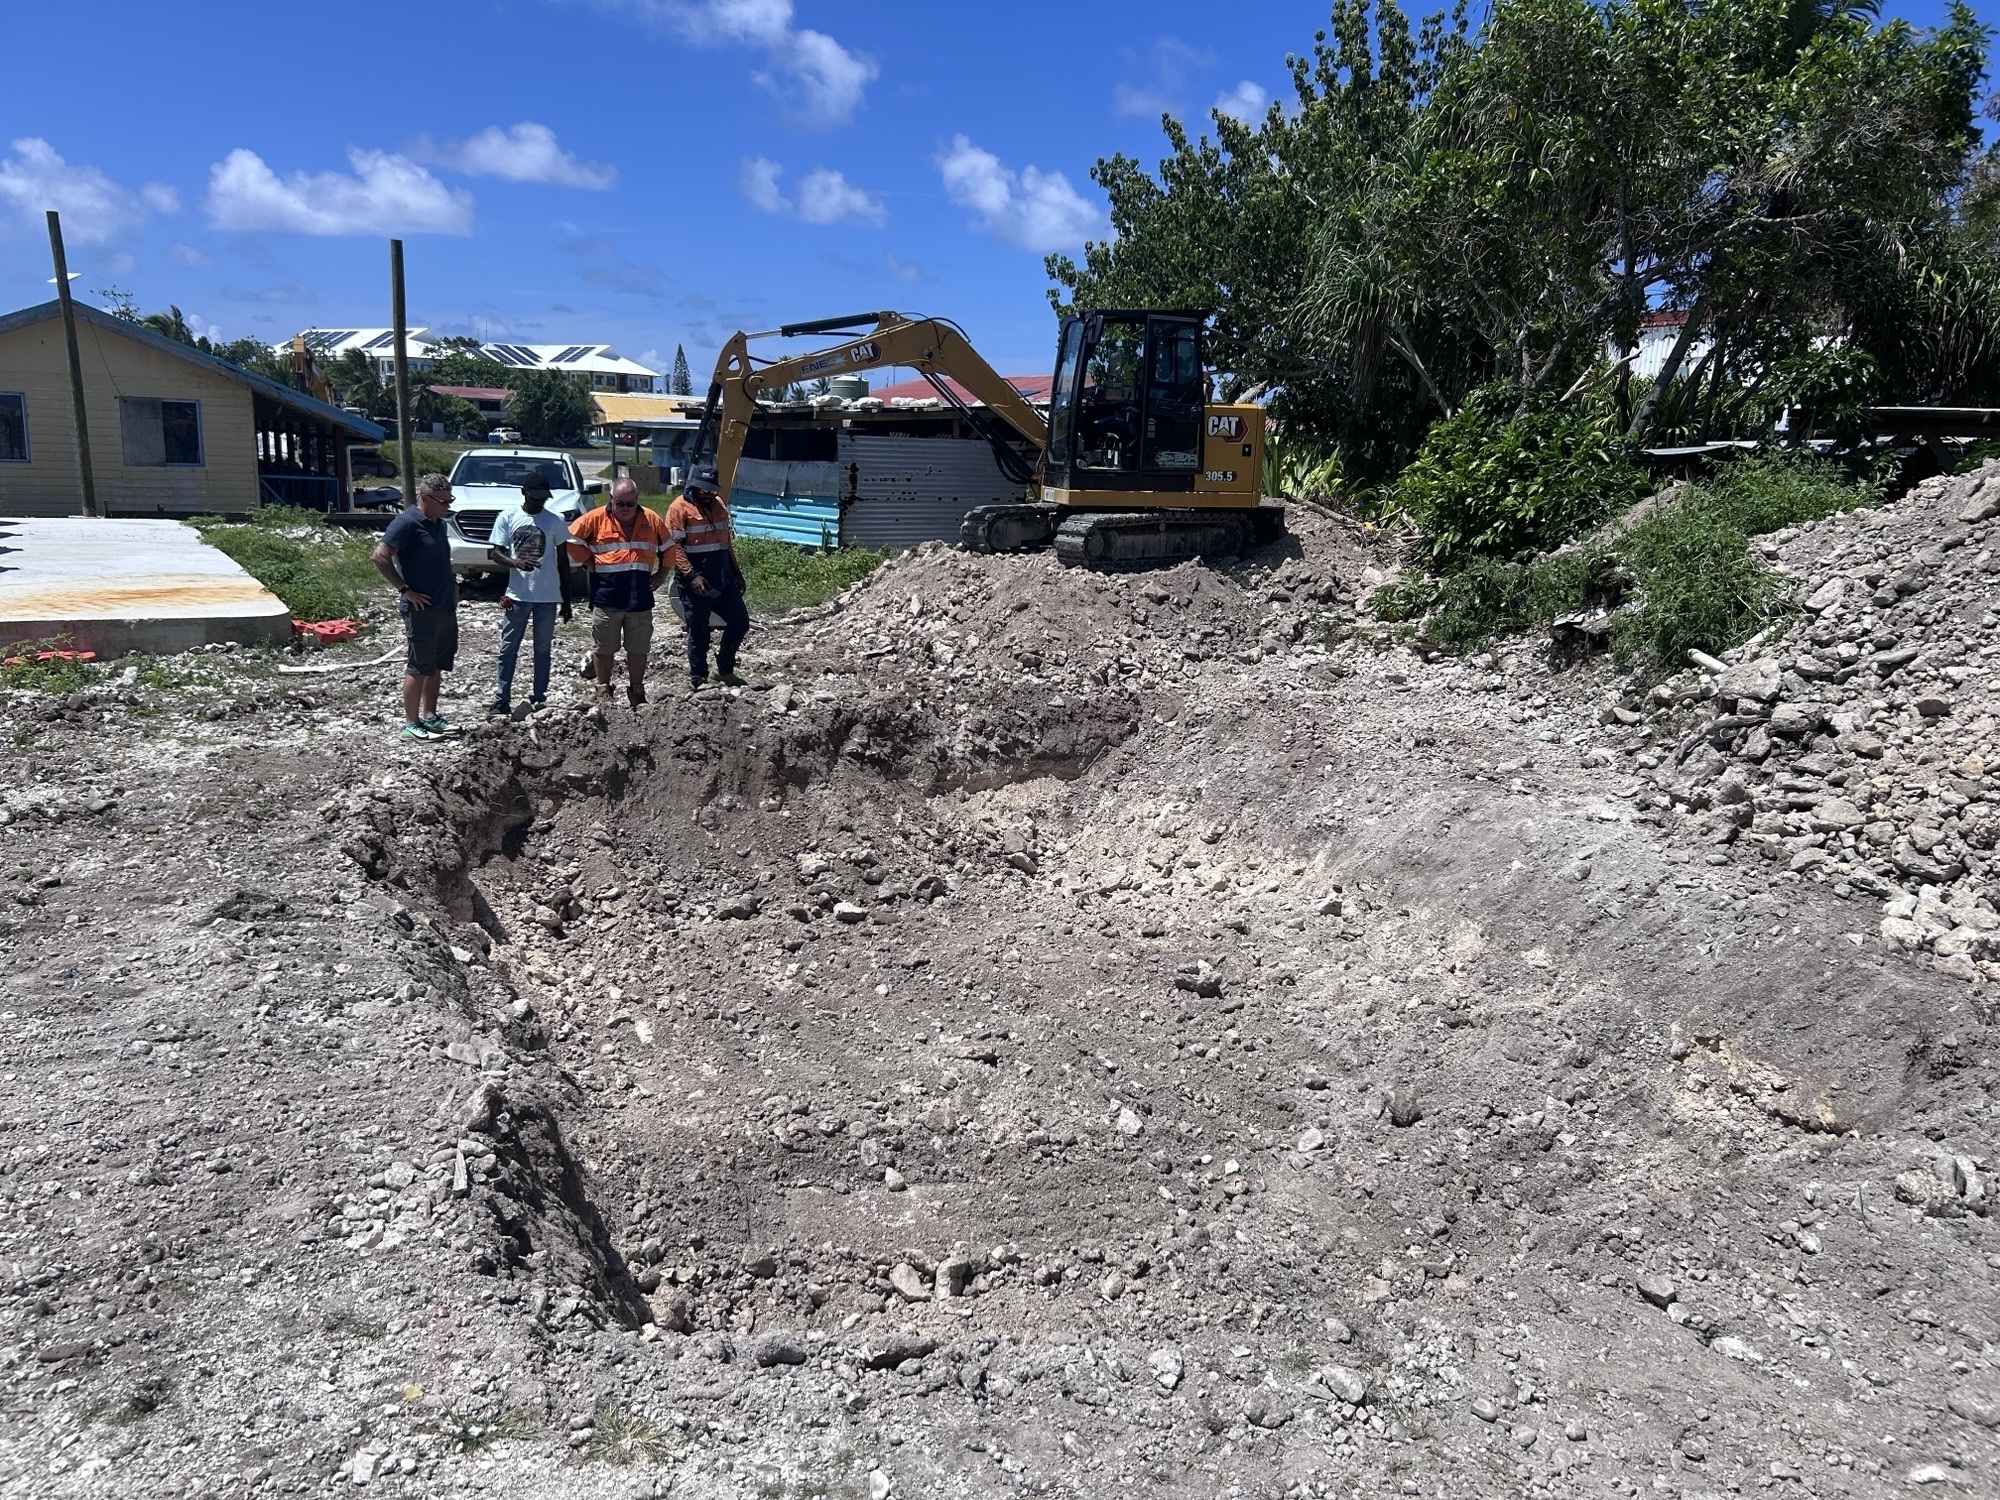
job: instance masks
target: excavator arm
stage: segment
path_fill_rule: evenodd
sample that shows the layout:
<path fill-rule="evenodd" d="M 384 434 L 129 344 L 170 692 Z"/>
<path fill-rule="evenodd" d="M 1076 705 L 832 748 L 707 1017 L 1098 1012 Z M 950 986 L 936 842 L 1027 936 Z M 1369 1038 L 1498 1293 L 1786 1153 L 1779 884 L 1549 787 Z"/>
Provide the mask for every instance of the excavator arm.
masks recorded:
<path fill-rule="evenodd" d="M 847 330 L 872 317 L 876 326 L 864 335 L 828 350 L 757 365 L 751 359 L 747 342 L 756 335 L 738 332 L 725 344 L 719 356 L 695 450 L 698 455 L 712 452 L 724 498 L 732 492 L 734 474 L 756 414 L 758 395 L 815 379 L 885 367 L 910 367 L 935 380 L 947 377 L 957 382 L 1041 452 L 1047 444 L 1047 425 L 1033 407 L 1003 379 L 954 326 L 937 319 L 908 319 L 891 310 L 783 327 L 773 332 L 788 337 Z"/>

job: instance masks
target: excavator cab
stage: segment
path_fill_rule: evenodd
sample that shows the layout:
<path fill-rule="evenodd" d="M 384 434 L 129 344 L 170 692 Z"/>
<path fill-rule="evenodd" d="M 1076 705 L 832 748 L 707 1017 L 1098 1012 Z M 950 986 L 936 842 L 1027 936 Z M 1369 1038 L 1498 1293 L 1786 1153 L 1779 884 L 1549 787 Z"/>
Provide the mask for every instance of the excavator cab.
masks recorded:
<path fill-rule="evenodd" d="M 1145 491 L 1184 494 L 1193 491 L 1201 457 L 1203 414 L 1208 392 L 1200 341 L 1205 314 L 1194 311 L 1099 311 L 1063 320 L 1052 392 L 1044 485 L 1062 491 Z"/>

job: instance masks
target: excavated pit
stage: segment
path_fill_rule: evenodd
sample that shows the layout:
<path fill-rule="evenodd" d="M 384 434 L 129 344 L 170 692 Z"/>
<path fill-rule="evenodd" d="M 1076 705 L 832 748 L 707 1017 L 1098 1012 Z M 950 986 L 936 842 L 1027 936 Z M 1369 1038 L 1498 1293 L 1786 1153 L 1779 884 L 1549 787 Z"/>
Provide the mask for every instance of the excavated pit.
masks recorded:
<path fill-rule="evenodd" d="M 1164 1493 L 1288 1493 L 1309 1469 L 1335 1488 L 1389 1476 L 1562 1494 L 1608 1469 L 1748 1479 L 1809 1460 L 1820 1494 L 1875 1494 L 1891 1462 L 1847 1435 L 1857 1422 L 1901 1431 L 1987 1366 L 1991 1277 L 1981 1212 L 1922 1198 L 1906 1170 L 1989 1129 L 1990 1075 L 1931 1065 L 1938 1035 L 1968 1049 L 1965 987 L 1852 941 L 1852 906 L 1610 812 L 1603 780 L 1462 694 L 1410 694 L 1380 661 L 1326 659 L 1297 673 L 1165 671 L 1072 700 L 998 676 L 970 690 L 929 661 L 931 692 L 874 688 L 843 653 L 817 660 L 825 688 L 699 699 L 652 715 L 546 725 L 518 755 L 462 770 L 444 800 L 463 857 L 437 873 L 446 905 L 485 932 L 546 1037 L 545 1071 L 614 1251 L 647 1301 L 663 1412 L 728 1379 L 738 1405 L 769 1412 L 756 1444 L 779 1475 L 808 1475 L 903 1434 L 894 1473 L 917 1494 L 1016 1489 L 999 1453 L 1075 1495 L 1141 1482 Z M 1552 683 L 1538 724 L 1586 739 L 1594 705 Z M 1951 1472 L 1983 1473 L 1991 1434 L 1953 1416 Z M 1129 579 L 1089 585 L 1140 616 L 1172 589 Z M 515 1255 L 496 1269 L 533 1280 L 544 1308 L 562 1293 Z M 905 571 L 879 597 L 942 580 Z M 588 1343 L 564 1378 L 591 1385 Z"/>

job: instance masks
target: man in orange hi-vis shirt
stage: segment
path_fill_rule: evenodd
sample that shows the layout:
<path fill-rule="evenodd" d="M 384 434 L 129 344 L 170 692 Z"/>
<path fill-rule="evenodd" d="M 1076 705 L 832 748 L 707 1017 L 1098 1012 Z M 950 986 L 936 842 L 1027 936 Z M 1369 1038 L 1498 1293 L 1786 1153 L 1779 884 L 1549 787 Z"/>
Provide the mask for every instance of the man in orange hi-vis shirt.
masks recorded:
<path fill-rule="evenodd" d="M 628 701 L 635 708 L 645 703 L 644 677 L 652 634 L 655 587 L 664 575 L 668 544 L 666 524 L 639 503 L 636 485 L 627 477 L 613 484 L 608 505 L 588 511 L 570 523 L 569 555 L 589 569 L 597 703 L 610 703 L 612 670 L 621 645 L 625 651 L 629 678 Z"/>
<path fill-rule="evenodd" d="M 735 670 L 737 652 L 750 627 L 742 573 L 733 551 L 729 510 L 720 495 L 717 471 L 711 463 L 693 469 L 682 496 L 673 501 L 666 514 L 668 538 L 667 562 L 675 571 L 674 587 L 685 606 L 691 687 L 699 691 L 707 681 L 711 613 L 722 621 L 722 633 L 715 657 L 718 681 L 735 688 L 746 684 Z"/>

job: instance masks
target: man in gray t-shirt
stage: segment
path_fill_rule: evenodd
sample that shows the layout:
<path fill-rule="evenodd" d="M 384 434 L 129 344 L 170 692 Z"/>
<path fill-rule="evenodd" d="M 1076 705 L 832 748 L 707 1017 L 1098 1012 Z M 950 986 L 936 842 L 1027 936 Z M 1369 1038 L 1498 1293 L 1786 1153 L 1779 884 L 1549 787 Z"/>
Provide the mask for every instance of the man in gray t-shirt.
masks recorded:
<path fill-rule="evenodd" d="M 568 598 L 570 567 L 564 545 L 570 538 L 566 523 L 545 508 L 551 492 L 546 476 L 531 471 L 522 482 L 522 504 L 498 516 L 490 536 L 492 560 L 508 569 L 494 699 L 488 710 L 488 718 L 511 717 L 511 688 L 524 635 L 533 627 L 533 686 L 530 709 L 544 704 L 549 683 L 554 629 L 558 615 L 566 622 L 572 615 Z"/>

